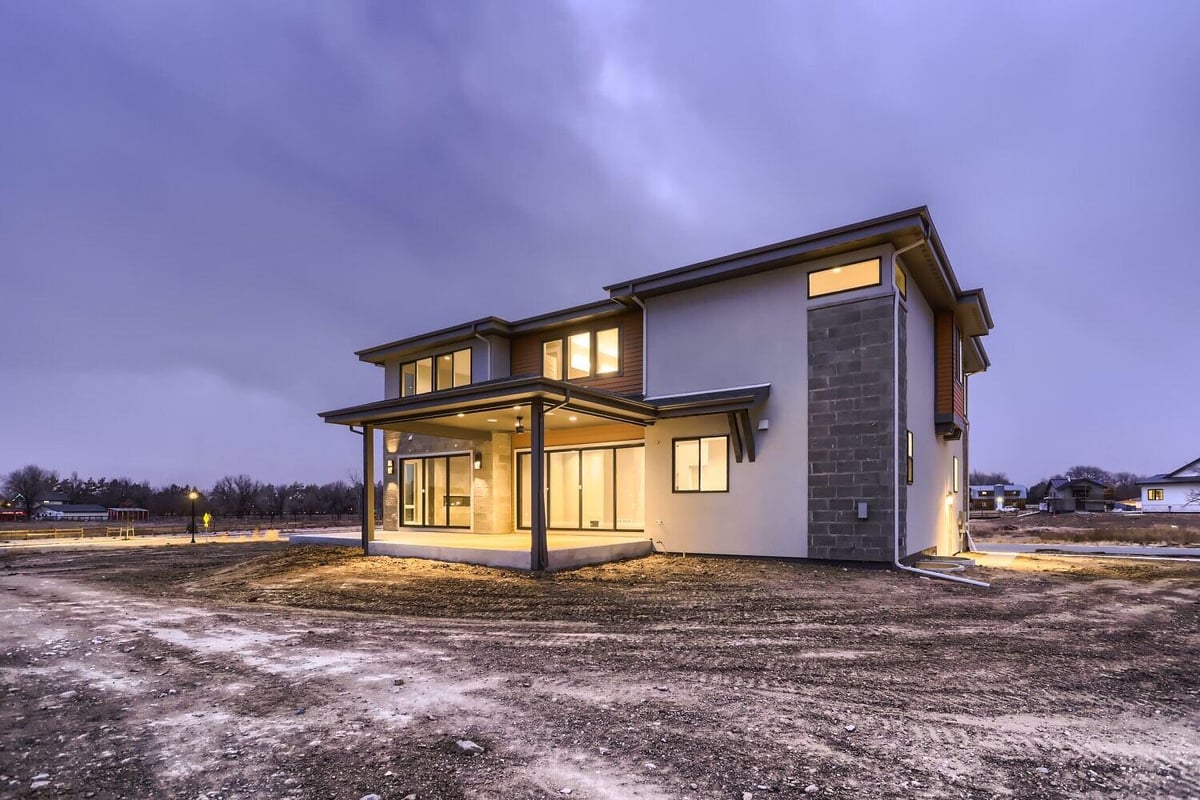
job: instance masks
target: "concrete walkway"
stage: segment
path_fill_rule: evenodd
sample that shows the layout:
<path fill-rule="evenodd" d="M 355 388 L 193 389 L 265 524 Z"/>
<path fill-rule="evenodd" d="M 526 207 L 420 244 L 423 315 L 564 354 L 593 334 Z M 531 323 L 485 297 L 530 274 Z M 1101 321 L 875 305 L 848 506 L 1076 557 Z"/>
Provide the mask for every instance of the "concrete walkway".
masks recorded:
<path fill-rule="evenodd" d="M 0 552 L 53 552 L 77 550 L 141 548 L 180 545 L 191 545 L 191 534 L 180 534 L 136 535 L 131 538 L 97 536 L 78 538 L 33 538 L 17 540 L 0 541 Z M 287 541 L 287 533 L 274 529 L 261 529 L 207 534 L 197 533 L 195 545 L 214 544 L 259 543 L 269 541 Z M 358 528 L 339 528 L 312 528 L 305 532 L 343 533 L 349 531 L 356 536 Z"/>
<path fill-rule="evenodd" d="M 502 534 L 484 534 L 442 531 L 377 531 L 375 540 L 370 543 L 368 554 L 457 562 L 512 569 L 526 570 L 530 568 L 530 535 L 526 533 Z M 551 533 L 547 536 L 550 570 L 557 570 L 648 555 L 653 551 L 652 542 L 644 536 Z M 357 529 L 334 533 L 294 532 L 289 535 L 290 543 L 338 546 L 361 546 L 361 534 Z"/>
<path fill-rule="evenodd" d="M 1200 559 L 1200 547 L 1182 547 L 1100 544 L 1061 544 L 1049 543 L 1029 544 L 1007 543 L 983 543 L 975 540 L 973 552 L 992 554 L 1034 554 L 1039 553 L 1077 555 L 1104 555 L 1138 557 L 1167 557 Z"/>

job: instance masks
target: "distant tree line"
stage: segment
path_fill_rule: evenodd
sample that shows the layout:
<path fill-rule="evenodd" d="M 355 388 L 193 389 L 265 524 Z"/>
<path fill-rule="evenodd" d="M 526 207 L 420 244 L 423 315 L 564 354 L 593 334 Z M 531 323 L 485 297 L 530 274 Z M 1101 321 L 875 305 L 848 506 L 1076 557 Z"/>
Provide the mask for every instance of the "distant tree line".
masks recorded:
<path fill-rule="evenodd" d="M 1143 477 L 1134 473 L 1121 471 L 1111 472 L 1092 465 L 1076 465 L 1058 474 L 1029 485 L 1028 498 L 1029 503 L 1037 503 L 1042 501 L 1048 492 L 1051 478 L 1062 477 L 1070 479 L 1086 478 L 1110 486 L 1113 499 L 1120 500 L 1137 497 L 1141 494 L 1137 482 Z M 968 482 L 972 485 L 991 485 L 1012 483 L 1005 472 L 993 472 L 971 471 Z"/>
<path fill-rule="evenodd" d="M 82 478 L 73 471 L 69 477 L 61 477 L 56 471 L 35 465 L 27 465 L 0 477 L 0 502 L 12 501 L 26 511 L 26 518 L 31 518 L 34 508 L 52 495 L 62 495 L 68 504 L 95 504 L 110 508 L 146 508 L 153 516 L 176 516 L 190 513 L 191 502 L 188 496 L 193 487 L 174 484 L 152 487 L 150 483 L 126 478 Z M 245 474 L 223 476 L 209 489 L 196 489 L 200 496 L 196 503 L 197 513 L 209 512 L 232 517 L 270 519 L 305 516 L 358 516 L 363 486 L 361 479 L 320 484 L 298 482 L 282 484 L 262 483 Z M 382 484 L 376 484 L 376 514 L 381 513 Z"/>

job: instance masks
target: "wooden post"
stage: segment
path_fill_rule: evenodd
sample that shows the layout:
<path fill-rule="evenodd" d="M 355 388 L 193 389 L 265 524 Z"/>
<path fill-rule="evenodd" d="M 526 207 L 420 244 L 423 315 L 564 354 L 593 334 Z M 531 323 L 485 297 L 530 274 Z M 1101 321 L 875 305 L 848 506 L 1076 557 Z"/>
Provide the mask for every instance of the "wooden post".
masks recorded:
<path fill-rule="evenodd" d="M 531 569 L 535 571 L 546 570 L 549 564 L 547 534 L 545 461 L 544 410 L 541 399 L 533 399 L 531 403 L 530 419 L 531 449 Z"/>
<path fill-rule="evenodd" d="M 362 433 L 363 441 L 363 475 L 364 485 L 362 495 L 362 546 L 364 554 L 369 554 L 369 542 L 375 540 L 375 522 L 374 507 L 375 503 L 374 444 L 375 428 L 364 424 Z"/>

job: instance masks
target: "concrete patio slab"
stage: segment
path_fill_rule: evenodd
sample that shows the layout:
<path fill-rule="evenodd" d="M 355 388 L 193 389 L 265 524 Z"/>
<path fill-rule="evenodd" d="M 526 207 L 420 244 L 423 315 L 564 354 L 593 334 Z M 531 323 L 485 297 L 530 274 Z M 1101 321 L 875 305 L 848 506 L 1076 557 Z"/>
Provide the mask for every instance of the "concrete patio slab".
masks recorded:
<path fill-rule="evenodd" d="M 422 531 L 378 531 L 368 550 L 368 554 L 408 558 L 419 558 L 521 570 L 530 569 L 530 534 L 483 534 L 460 532 Z M 644 556 L 654 551 L 651 541 L 643 536 L 552 533 L 548 533 L 549 569 L 557 570 Z M 361 546 L 361 534 L 355 530 L 330 533 L 297 532 L 289 536 L 290 543 L 296 545 Z"/>

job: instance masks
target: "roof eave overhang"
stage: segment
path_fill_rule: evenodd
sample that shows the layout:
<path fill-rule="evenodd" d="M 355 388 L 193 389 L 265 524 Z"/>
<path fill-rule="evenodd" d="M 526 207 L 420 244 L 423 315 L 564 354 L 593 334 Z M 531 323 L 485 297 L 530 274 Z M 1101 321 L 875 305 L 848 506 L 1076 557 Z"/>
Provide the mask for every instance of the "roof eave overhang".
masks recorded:
<path fill-rule="evenodd" d="M 362 361 L 381 365 L 387 361 L 428 350 L 470 340 L 478 336 L 496 335 L 501 336 L 511 335 L 512 325 L 504 320 L 494 317 L 489 317 L 443 329 L 419 336 L 404 339 L 358 351 L 354 354 Z"/>
<path fill-rule="evenodd" d="M 489 410 L 540 399 L 555 403 L 565 403 L 577 410 L 614 420 L 646 425 L 655 418 L 655 407 L 637 400 L 549 379 L 530 377 L 474 385 L 411 397 L 387 400 L 319 413 L 326 423 L 356 426 L 393 424 L 398 422 L 426 420 L 458 413 Z"/>
<path fill-rule="evenodd" d="M 703 262 L 604 287 L 614 301 L 625 302 L 634 297 L 644 298 L 762 272 L 791 264 L 896 240 L 907 232 L 909 240 L 925 235 L 927 212 L 919 208 L 815 234 Z"/>

